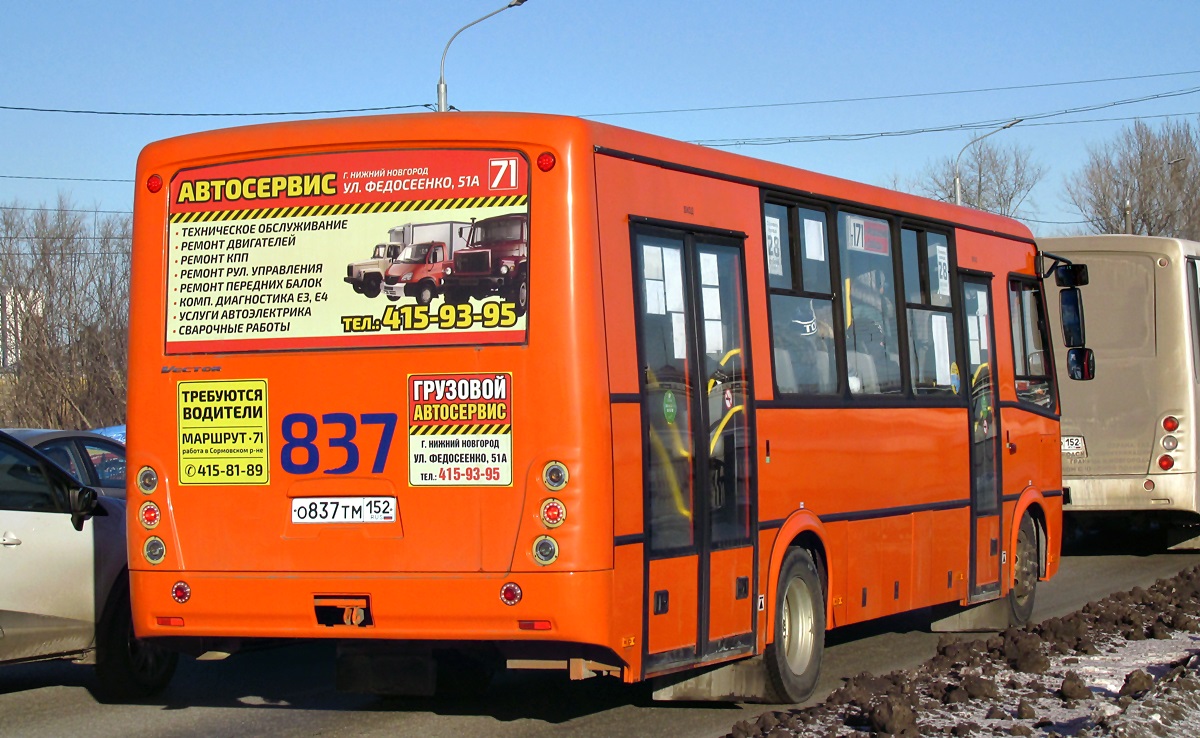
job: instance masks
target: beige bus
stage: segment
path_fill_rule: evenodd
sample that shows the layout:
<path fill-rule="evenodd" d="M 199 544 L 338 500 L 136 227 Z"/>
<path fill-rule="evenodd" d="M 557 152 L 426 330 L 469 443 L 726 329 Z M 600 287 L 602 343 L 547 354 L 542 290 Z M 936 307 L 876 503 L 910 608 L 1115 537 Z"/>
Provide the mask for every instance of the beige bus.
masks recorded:
<path fill-rule="evenodd" d="M 1200 242 L 1125 234 L 1037 239 L 1041 249 L 1087 265 L 1090 281 L 1087 287 L 1088 344 L 1094 351 L 1097 368 L 1094 382 L 1060 382 L 1064 511 L 1077 522 L 1099 522 L 1107 518 L 1129 523 L 1148 522 L 1166 527 L 1172 547 L 1200 548 L 1200 500 L 1197 496 L 1197 443 L 1191 438 L 1197 424 L 1197 385 L 1200 380 L 1200 316 L 1197 271 Z M 1061 377 L 1067 365 L 1061 348 L 1056 359 Z M 1046 290 L 1051 307 L 1059 299 L 1054 290 Z"/>

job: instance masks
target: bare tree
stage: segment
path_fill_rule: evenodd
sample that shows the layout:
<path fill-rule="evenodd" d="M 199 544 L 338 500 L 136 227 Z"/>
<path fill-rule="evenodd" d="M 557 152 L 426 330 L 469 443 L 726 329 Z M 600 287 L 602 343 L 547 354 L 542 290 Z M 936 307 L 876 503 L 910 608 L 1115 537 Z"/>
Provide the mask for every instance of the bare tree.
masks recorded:
<path fill-rule="evenodd" d="M 930 198 L 954 202 L 956 160 L 960 177 L 963 204 L 975 208 L 1012 217 L 1019 217 L 1031 192 L 1044 178 L 1047 170 L 1034 160 L 1031 149 L 1015 144 L 1004 145 L 981 139 L 969 146 L 961 158 L 948 156 L 931 162 L 916 179 L 914 191 Z"/>
<path fill-rule="evenodd" d="M 1178 237 L 1200 240 L 1200 202 L 1195 194 L 1200 191 L 1200 131 L 1185 120 L 1168 120 L 1157 131 L 1140 120 L 1125 129 L 1113 140 L 1090 148 L 1088 162 L 1065 182 L 1068 197 L 1096 233 L 1133 233 Z"/>
<path fill-rule="evenodd" d="M 0 422 L 12 426 L 87 428 L 124 422 L 125 412 L 128 292 L 131 227 L 129 218 L 75 210 L 66 198 L 60 197 L 56 208 L 24 208 L 15 203 L 0 210 L 0 356 L 3 360 L 3 399 Z"/>

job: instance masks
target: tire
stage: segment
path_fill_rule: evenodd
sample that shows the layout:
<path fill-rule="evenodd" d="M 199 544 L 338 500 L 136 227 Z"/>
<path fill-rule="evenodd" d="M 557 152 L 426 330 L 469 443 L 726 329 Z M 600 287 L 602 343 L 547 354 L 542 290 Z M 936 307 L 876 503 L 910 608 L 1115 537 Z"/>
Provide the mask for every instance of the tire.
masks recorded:
<path fill-rule="evenodd" d="M 370 298 L 378 297 L 381 291 L 381 279 L 379 274 L 369 274 L 364 276 L 363 283 L 363 294 Z"/>
<path fill-rule="evenodd" d="M 518 282 L 511 294 L 511 300 L 515 305 L 516 316 L 520 317 L 526 314 L 528 307 L 529 298 L 528 289 L 528 273 L 523 271 Z"/>
<path fill-rule="evenodd" d="M 786 554 L 780 571 L 775 604 L 775 637 L 773 642 L 767 645 L 764 656 L 770 698 L 779 704 L 803 702 L 815 691 L 820 671 L 826 623 L 822 580 L 810 551 L 794 546 Z"/>
<path fill-rule="evenodd" d="M 418 286 L 417 297 L 417 301 L 419 305 L 430 305 L 436 294 L 433 285 L 428 282 L 423 282 Z"/>
<path fill-rule="evenodd" d="M 1027 512 L 1021 520 L 1013 563 L 1013 583 L 1007 597 L 1009 604 L 1012 624 L 1020 626 L 1027 624 L 1032 617 L 1040 565 L 1038 557 L 1037 532 L 1032 518 Z"/>
<path fill-rule="evenodd" d="M 136 637 L 133 628 L 127 578 L 122 577 L 115 585 L 104 615 L 98 625 L 96 634 L 98 691 L 102 699 L 115 702 L 145 698 L 164 689 L 174 674 L 179 655 L 156 644 Z"/>

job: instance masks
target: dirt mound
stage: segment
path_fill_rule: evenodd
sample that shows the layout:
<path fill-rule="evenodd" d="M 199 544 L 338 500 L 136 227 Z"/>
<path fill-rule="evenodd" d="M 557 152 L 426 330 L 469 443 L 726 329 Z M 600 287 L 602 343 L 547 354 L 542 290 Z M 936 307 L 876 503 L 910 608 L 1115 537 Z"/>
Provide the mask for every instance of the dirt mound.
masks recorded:
<path fill-rule="evenodd" d="M 1200 649 L 1200 595 L 1200 565 L 1145 589 L 1139 587 L 1090 603 L 1071 615 L 1004 631 L 981 641 L 943 637 L 934 656 L 916 669 L 875 676 L 864 672 L 850 679 L 820 704 L 805 708 L 764 713 L 755 722 L 738 722 L 728 735 L 737 738 L 796 736 L 918 736 L 930 735 L 1115 736 L 1119 737 L 1200 735 L 1200 657 L 1191 656 Z"/>

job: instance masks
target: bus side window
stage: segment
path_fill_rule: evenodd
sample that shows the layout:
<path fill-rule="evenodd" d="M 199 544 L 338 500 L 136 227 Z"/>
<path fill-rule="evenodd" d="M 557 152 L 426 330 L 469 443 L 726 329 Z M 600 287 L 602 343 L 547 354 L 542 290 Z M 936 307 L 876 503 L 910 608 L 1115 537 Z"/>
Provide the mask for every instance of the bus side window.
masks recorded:
<path fill-rule="evenodd" d="M 952 395 L 958 392 L 958 368 L 955 362 L 956 351 L 953 326 L 948 241 L 946 235 L 910 229 L 901 229 L 904 289 L 906 299 L 909 336 L 909 355 L 914 393 L 918 395 Z"/>
<path fill-rule="evenodd" d="M 839 214 L 840 265 L 844 282 L 846 353 L 849 386 L 852 394 L 899 394 L 902 389 L 890 226 L 885 220 L 843 212 Z"/>
<path fill-rule="evenodd" d="M 1009 284 L 1009 305 L 1013 336 L 1015 380 L 1017 400 L 1035 404 L 1048 409 L 1054 409 L 1055 401 L 1049 363 L 1046 353 L 1049 341 L 1046 331 L 1047 327 L 1040 285 L 1036 282 L 1013 278 Z"/>
<path fill-rule="evenodd" d="M 826 217 L 824 212 L 795 205 L 765 203 L 764 208 L 764 240 L 770 294 L 771 326 L 776 385 L 780 395 L 831 395 L 837 393 L 838 387 L 833 311 Z"/>

